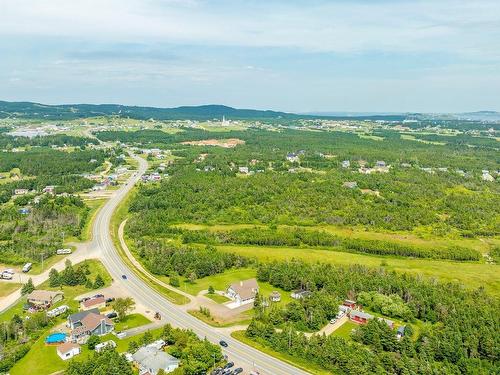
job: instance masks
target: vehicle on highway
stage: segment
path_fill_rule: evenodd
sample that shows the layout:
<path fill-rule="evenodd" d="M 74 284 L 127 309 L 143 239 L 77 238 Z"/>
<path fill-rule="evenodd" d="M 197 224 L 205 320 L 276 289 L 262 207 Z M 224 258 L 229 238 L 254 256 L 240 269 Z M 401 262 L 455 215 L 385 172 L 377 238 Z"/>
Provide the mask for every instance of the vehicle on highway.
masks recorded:
<path fill-rule="evenodd" d="M 127 276 L 123 274 L 121 277 L 122 277 L 122 279 L 126 280 L 127 278 Z"/>
<path fill-rule="evenodd" d="M 338 320 L 334 318 L 335 319 L 331 319 L 330 322 L 330 324 L 333 324 Z"/>
<path fill-rule="evenodd" d="M 243 370 L 240 366 L 239 368 L 237 368 L 234 370 L 233 370 L 232 374 L 236 375 L 244 371 Z"/>
<path fill-rule="evenodd" d="M 223 347 L 228 347 L 227 341 L 226 343 L 224 340 L 222 340 L 218 343 Z"/>

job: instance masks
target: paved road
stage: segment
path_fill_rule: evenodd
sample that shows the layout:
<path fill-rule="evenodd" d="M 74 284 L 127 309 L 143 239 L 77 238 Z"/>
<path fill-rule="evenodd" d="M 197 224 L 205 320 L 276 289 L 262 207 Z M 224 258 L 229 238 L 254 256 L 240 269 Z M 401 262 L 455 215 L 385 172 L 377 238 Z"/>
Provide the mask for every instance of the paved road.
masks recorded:
<path fill-rule="evenodd" d="M 169 301 L 134 274 L 122 260 L 115 249 L 110 233 L 110 222 L 113 212 L 127 193 L 140 178 L 147 168 L 147 162 L 141 158 L 135 157 L 139 164 L 139 172 L 129 180 L 127 184 L 120 188 L 115 196 L 108 201 L 98 213 L 94 222 L 93 231 L 93 241 L 91 246 L 101 252 L 101 259 L 114 280 L 122 286 L 132 298 L 145 306 L 161 313 L 163 319 L 178 327 L 191 329 L 201 337 L 205 337 L 213 343 L 218 343 L 222 338 L 230 345 L 224 351 L 233 362 L 247 370 L 255 369 L 262 374 L 276 375 L 308 374 L 307 373 L 248 346 L 234 339 L 222 330 L 212 327 L 193 317 Z M 126 275 L 127 279 L 123 280 L 121 275 Z"/>

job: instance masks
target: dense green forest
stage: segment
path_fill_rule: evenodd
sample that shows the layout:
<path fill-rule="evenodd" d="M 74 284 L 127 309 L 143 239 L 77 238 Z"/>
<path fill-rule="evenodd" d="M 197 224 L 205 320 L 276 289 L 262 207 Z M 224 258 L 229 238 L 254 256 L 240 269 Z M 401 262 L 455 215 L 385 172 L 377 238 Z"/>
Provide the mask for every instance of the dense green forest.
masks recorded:
<path fill-rule="evenodd" d="M 0 133 L 0 149 L 6 149 L 8 150 L 16 147 L 37 146 L 43 147 L 60 146 L 69 146 L 84 147 L 90 144 L 99 144 L 98 140 L 92 138 L 78 137 L 62 134 L 41 136 L 31 137 L 33 138 L 18 136 L 12 136 Z"/>
<path fill-rule="evenodd" d="M 268 282 L 287 291 L 305 287 L 313 292 L 310 298 L 294 302 L 284 307 L 256 303 L 256 316 L 246 331 L 247 336 L 275 349 L 310 361 L 329 371 L 350 374 L 373 373 L 391 373 L 490 374 L 499 372 L 500 322 L 498 312 L 500 308 L 498 300 L 493 299 L 480 290 L 467 291 L 454 284 L 440 284 L 405 275 L 357 266 L 343 267 L 321 264 L 307 264 L 295 261 L 277 263 L 260 264 L 258 268 L 258 280 Z M 386 316 L 398 317 L 410 322 L 416 319 L 427 323 L 415 338 L 410 337 L 409 330 L 401 342 L 396 340 L 395 331 L 391 330 L 385 322 L 374 321 L 356 331 L 352 341 L 333 336 L 313 336 L 309 338 L 297 330 L 304 326 L 314 328 L 325 323 L 332 313 L 332 306 L 347 297 L 357 298 L 375 311 L 384 308 Z"/>
<path fill-rule="evenodd" d="M 20 264 L 27 262 L 39 262 L 42 253 L 45 259 L 55 254 L 56 250 L 62 246 L 64 237 L 79 237 L 87 219 L 89 209 L 80 198 L 75 196 L 57 197 L 44 196 L 38 204 L 33 204 L 29 212 L 25 214 L 20 212 L 21 205 L 16 204 L 12 206 L 0 208 L 0 258 L 3 263 Z"/>
<path fill-rule="evenodd" d="M 94 150 L 84 150 L 69 152 L 58 151 L 45 148 L 36 148 L 23 152 L 5 152 L 1 154 L 0 163 L 0 172 L 8 172 L 15 168 L 19 168 L 22 174 L 32 176 L 52 176 L 78 174 L 92 171 L 104 162 L 106 155 L 104 151 Z"/>

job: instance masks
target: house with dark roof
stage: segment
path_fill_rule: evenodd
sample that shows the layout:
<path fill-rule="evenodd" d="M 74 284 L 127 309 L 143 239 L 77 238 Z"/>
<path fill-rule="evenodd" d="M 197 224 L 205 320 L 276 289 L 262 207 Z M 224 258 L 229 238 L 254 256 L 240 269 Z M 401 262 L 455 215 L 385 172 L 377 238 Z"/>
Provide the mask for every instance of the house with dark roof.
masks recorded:
<path fill-rule="evenodd" d="M 88 310 L 79 312 L 68 316 L 67 321 L 67 327 L 74 329 L 82 325 L 81 320 L 86 316 L 89 314 L 93 313 L 95 314 L 99 314 L 99 310 L 96 308 L 95 308 Z"/>
<path fill-rule="evenodd" d="M 91 313 L 84 316 L 81 320 L 81 325 L 77 326 L 71 333 L 71 341 L 79 343 L 85 343 L 91 335 L 96 335 L 101 336 L 111 332 L 114 328 L 114 323 L 108 318 L 106 316 L 95 313 Z"/>

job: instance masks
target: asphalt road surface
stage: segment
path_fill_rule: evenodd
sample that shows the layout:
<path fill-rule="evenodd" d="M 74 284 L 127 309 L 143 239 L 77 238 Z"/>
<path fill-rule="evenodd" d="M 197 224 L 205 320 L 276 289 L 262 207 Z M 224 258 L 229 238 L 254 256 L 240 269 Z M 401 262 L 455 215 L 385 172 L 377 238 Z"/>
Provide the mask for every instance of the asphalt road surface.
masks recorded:
<path fill-rule="evenodd" d="M 110 231 L 110 223 L 113 212 L 129 191 L 147 169 L 147 162 L 142 158 L 134 157 L 139 163 L 138 173 L 131 177 L 127 184 L 121 187 L 117 192 L 102 208 L 98 213 L 93 224 L 93 245 L 102 253 L 102 261 L 114 280 L 126 291 L 128 295 L 141 304 L 161 314 L 163 319 L 174 326 L 193 330 L 200 337 L 205 337 L 210 341 L 217 344 L 221 340 L 227 341 L 228 346 L 222 350 L 228 357 L 230 361 L 234 361 L 237 367 L 243 367 L 246 371 L 255 370 L 262 374 L 274 374 L 278 375 L 304 374 L 308 373 L 272 357 L 244 344 L 215 328 L 208 325 L 180 309 L 179 307 L 169 301 L 136 275 L 123 261 L 119 255 L 112 241 Z M 122 279 L 122 275 L 126 275 L 127 279 Z"/>

